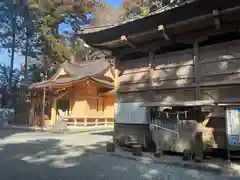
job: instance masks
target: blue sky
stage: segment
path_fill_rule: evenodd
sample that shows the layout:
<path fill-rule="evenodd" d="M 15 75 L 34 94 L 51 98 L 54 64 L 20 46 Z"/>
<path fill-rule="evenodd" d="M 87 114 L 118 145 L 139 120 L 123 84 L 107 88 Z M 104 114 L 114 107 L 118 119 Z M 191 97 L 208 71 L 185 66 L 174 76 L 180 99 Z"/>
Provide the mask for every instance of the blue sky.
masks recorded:
<path fill-rule="evenodd" d="M 10 60 L 9 53 L 6 51 L 8 50 L 2 49 L 0 51 L 0 62 L 1 64 L 5 64 L 9 66 L 10 66 Z M 23 58 L 25 58 L 20 55 L 16 53 L 15 54 L 15 59 L 14 57 L 15 61 L 14 64 L 14 68 L 20 68 L 21 64 L 21 61 L 23 61 Z"/>
<path fill-rule="evenodd" d="M 7 50 L 1 49 L 0 52 L 0 63 L 3 64 L 10 65 L 10 61 L 9 52 L 8 54 Z M 14 63 L 14 67 L 16 68 L 20 68 L 21 64 L 24 60 L 24 57 L 17 53 L 15 53 Z M 125 1 L 123 0 L 105 0 L 110 6 L 114 7 L 118 7 Z M 59 33 L 64 33 L 62 32 L 68 31 L 70 30 L 71 32 L 70 26 L 67 24 L 61 24 L 59 27 Z"/>
<path fill-rule="evenodd" d="M 120 6 L 124 1 L 125 0 L 104 0 L 110 5 L 116 7 Z"/>

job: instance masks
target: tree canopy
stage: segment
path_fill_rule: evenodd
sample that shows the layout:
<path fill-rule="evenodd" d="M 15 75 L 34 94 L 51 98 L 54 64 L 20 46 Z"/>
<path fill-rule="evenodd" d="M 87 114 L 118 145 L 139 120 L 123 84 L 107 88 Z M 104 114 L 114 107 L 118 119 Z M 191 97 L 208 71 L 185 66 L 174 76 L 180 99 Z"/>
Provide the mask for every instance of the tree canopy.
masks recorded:
<path fill-rule="evenodd" d="M 73 35 L 67 36 L 63 34 L 59 34 L 59 25 L 63 23 L 70 25 L 74 35 L 79 29 L 86 24 L 100 25 L 113 24 L 118 22 L 145 16 L 150 12 L 150 6 L 154 5 L 158 6 L 162 6 L 173 1 L 171 0 L 125 0 L 120 8 L 111 7 L 102 0 L 0 0 L 0 48 L 5 48 L 11 51 L 13 35 L 14 32 L 16 39 L 16 44 L 14 50 L 31 59 L 39 59 L 39 61 L 44 61 L 44 63 L 39 63 L 45 68 L 39 68 L 43 71 L 51 67 L 58 67 L 58 64 L 63 62 L 72 60 L 73 56 L 78 56 L 78 59 L 84 58 L 85 54 L 90 52 L 88 48 L 85 48 L 81 40 L 76 39 Z M 13 32 L 15 26 L 17 31 Z M 93 18 L 89 18 L 89 13 Z M 182 0 L 174 0 L 177 1 L 184 1 Z M 15 6 L 13 2 L 16 2 Z"/>
<path fill-rule="evenodd" d="M 94 4 L 89 0 L 73 0 L 30 0 L 26 3 L 22 0 L 16 0 L 17 5 L 13 6 L 13 1 L 5 0 L 0 0 L 0 19 L 1 27 L 0 36 L 1 48 L 10 48 L 12 43 L 12 33 L 13 22 L 16 27 L 16 43 L 15 50 L 22 53 L 24 56 L 25 52 L 26 35 L 28 35 L 29 46 L 28 53 L 31 57 L 41 54 L 47 59 L 54 62 L 62 62 L 69 59 L 71 56 L 69 49 L 63 42 L 65 37 L 58 33 L 59 28 L 59 24 L 66 22 L 71 24 L 75 30 L 79 25 L 81 20 L 83 24 L 86 19 L 84 13 L 87 11 L 85 6 L 90 7 Z M 16 18 L 16 22 L 11 21 L 15 12 Z"/>
<path fill-rule="evenodd" d="M 96 2 L 91 0 L 14 0 L 0 0 L 0 48 L 8 49 L 10 54 L 13 43 L 13 33 L 15 36 L 15 46 L 14 51 L 20 53 L 24 56 L 41 61 L 40 65 L 45 67 L 39 69 L 43 71 L 49 68 L 56 67 L 60 63 L 71 60 L 72 56 L 73 46 L 65 41 L 70 40 L 58 32 L 60 23 L 68 23 L 74 31 L 77 31 L 82 25 L 87 23 L 88 19 L 86 15 L 96 4 Z M 30 67 L 31 70 L 36 68 Z M 38 72 L 40 73 L 38 67 Z"/>

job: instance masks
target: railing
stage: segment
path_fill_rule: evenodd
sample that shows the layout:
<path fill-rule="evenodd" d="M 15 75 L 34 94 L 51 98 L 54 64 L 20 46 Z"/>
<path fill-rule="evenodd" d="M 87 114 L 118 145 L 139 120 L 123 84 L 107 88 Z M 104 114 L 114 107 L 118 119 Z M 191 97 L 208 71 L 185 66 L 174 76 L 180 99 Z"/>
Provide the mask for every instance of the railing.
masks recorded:
<path fill-rule="evenodd" d="M 157 130 L 158 131 L 163 132 L 167 132 L 165 131 L 170 132 L 173 134 L 173 137 L 178 138 L 179 138 L 179 132 L 166 128 L 165 128 L 162 126 L 154 124 L 150 124 L 150 128 L 152 132 L 153 130 L 153 132 Z"/>
<path fill-rule="evenodd" d="M 109 126 L 114 124 L 114 117 L 102 116 L 104 117 L 98 116 L 63 116 L 60 118 L 66 122 L 68 126 L 82 126 L 86 127 L 91 126 Z"/>

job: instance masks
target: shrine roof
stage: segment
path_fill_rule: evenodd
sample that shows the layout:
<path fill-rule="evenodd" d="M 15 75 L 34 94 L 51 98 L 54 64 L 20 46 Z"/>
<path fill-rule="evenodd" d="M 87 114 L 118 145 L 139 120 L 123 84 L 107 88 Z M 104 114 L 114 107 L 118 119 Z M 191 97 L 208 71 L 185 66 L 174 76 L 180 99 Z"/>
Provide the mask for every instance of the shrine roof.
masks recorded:
<path fill-rule="evenodd" d="M 108 81 L 104 80 L 101 79 L 102 74 L 107 71 L 110 67 L 111 66 L 106 59 L 98 59 L 98 60 L 90 61 L 86 61 L 79 63 L 74 63 L 66 62 L 62 64 L 56 74 L 54 75 L 48 80 L 33 84 L 29 86 L 29 89 L 39 88 L 50 87 L 48 88 L 55 87 L 59 87 L 63 85 L 67 86 L 71 86 L 73 84 L 87 79 L 96 83 L 101 84 L 104 86 L 111 88 L 113 87 L 113 82 Z M 69 76 L 65 77 L 59 77 L 61 70 L 65 70 L 63 71 Z"/>
<path fill-rule="evenodd" d="M 186 43 L 187 40 L 193 40 L 203 36 L 207 36 L 224 31 L 225 32 L 229 31 L 229 29 L 235 29 L 239 27 L 240 21 L 239 15 L 240 0 L 232 0 L 228 1 L 224 0 L 197 0 L 190 3 L 187 3 L 171 9 L 132 21 L 121 24 L 117 24 L 100 27 L 93 27 L 86 28 L 77 34 L 81 38 L 89 45 L 96 48 L 113 51 L 115 53 L 121 53 L 123 57 L 126 54 L 142 51 L 143 52 L 153 52 L 153 48 L 167 47 L 179 43 Z M 217 15 L 220 20 L 221 26 L 220 30 L 215 27 L 215 19 Z M 125 36 L 125 41 L 120 37 Z M 162 26 L 162 31 L 158 28 Z M 166 40 L 166 33 L 168 37 Z"/>

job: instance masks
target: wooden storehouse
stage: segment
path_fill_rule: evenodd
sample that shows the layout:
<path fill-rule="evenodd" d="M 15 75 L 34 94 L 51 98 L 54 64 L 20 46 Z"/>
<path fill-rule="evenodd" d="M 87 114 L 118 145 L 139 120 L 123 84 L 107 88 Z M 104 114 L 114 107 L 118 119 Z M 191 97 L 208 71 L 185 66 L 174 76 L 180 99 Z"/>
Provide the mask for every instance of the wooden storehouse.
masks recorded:
<path fill-rule="evenodd" d="M 227 1 L 223 0 L 197 0 L 167 11 L 152 15 L 133 21 L 110 27 L 96 28 L 84 29 L 79 35 L 91 46 L 108 52 L 116 59 L 115 66 L 116 101 L 115 122 L 116 140 L 125 143 L 137 142 L 148 148 L 149 142 L 155 141 L 156 146 L 164 149 L 182 152 L 189 147 L 197 132 L 202 132 L 202 138 L 205 145 L 212 148 L 225 149 L 230 144 L 234 147 L 240 147 L 240 120 L 237 126 L 240 98 L 240 75 L 239 71 L 240 65 L 240 33 L 239 29 L 240 21 L 240 0 Z M 234 122 L 227 121 L 231 115 Z M 230 128 L 235 125 L 235 129 Z"/>
<path fill-rule="evenodd" d="M 44 88 L 46 92 L 46 108 L 45 112 L 48 117 L 48 124 L 55 124 L 57 120 L 62 119 L 66 120 L 69 125 L 80 125 L 84 126 L 95 125 L 109 125 L 113 123 L 115 95 L 113 90 L 114 88 L 114 79 L 113 68 L 109 62 L 103 58 L 91 61 L 87 61 L 80 63 L 73 63 L 67 62 L 63 63 L 54 75 L 48 80 L 33 84 L 29 88 L 34 92 L 41 91 L 38 96 L 38 98 L 32 98 L 32 106 L 39 106 L 41 112 L 43 93 Z M 36 107 L 32 111 L 32 115 L 31 119 L 36 116 L 34 114 Z"/>

